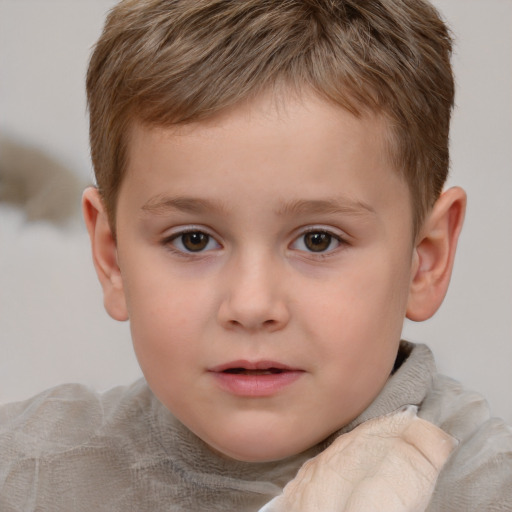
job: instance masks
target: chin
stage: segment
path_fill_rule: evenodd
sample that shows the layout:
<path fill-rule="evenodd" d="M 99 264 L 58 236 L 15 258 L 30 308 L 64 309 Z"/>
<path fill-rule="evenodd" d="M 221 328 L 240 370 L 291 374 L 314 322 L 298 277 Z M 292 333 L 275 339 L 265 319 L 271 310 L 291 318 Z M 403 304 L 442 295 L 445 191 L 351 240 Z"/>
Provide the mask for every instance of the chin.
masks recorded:
<path fill-rule="evenodd" d="M 212 451 L 223 458 L 231 459 L 242 462 L 255 463 L 261 463 L 279 461 L 300 453 L 306 450 L 309 446 L 290 445 L 284 440 L 276 445 L 269 445 L 269 442 L 258 443 L 253 440 L 248 440 L 240 445 L 222 445 L 216 444 L 214 445 L 207 443 Z M 261 436 L 260 439 L 265 439 L 265 436 Z"/>

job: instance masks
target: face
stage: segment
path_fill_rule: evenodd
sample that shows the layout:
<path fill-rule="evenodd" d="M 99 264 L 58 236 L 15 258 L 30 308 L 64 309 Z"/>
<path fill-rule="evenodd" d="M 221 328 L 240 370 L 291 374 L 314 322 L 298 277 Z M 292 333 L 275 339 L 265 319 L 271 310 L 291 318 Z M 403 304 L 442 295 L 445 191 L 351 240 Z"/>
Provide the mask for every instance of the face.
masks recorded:
<path fill-rule="evenodd" d="M 118 197 L 117 255 L 136 354 L 148 383 L 158 398 L 187 426 L 219 453 L 238 460 L 257 461 L 280 459 L 313 446 L 356 417 L 372 402 L 387 380 L 394 363 L 407 304 L 412 272 L 411 212 L 408 188 L 386 159 L 385 123 L 376 118 L 358 118 L 312 96 L 279 103 L 265 96 L 208 121 L 182 127 L 146 129 L 135 125 L 131 134 L 128 170 Z"/>

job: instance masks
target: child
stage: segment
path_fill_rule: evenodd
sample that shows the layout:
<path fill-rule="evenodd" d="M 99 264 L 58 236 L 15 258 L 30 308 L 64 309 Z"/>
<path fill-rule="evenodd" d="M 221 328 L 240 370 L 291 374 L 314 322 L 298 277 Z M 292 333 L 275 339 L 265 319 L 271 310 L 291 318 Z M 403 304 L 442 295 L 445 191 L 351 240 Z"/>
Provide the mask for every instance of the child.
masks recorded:
<path fill-rule="evenodd" d="M 422 488 L 423 505 L 404 500 L 404 510 L 455 511 L 512 510 L 512 434 L 502 422 L 490 418 L 483 400 L 436 372 L 429 349 L 399 341 L 404 317 L 421 322 L 434 314 L 446 293 L 465 208 L 465 194 L 459 187 L 442 191 L 448 168 L 448 134 L 453 92 L 448 31 L 432 7 L 418 0 L 359 2 L 326 0 L 266 1 L 139 0 L 122 2 L 112 11 L 92 57 L 87 79 L 92 157 L 98 186 L 84 192 L 83 208 L 107 311 L 115 320 L 130 320 L 133 344 L 146 380 L 99 395 L 78 386 L 64 386 L 1 410 L 0 510 L 258 510 L 287 486 L 288 510 L 331 510 L 322 504 L 322 478 L 308 484 L 304 474 L 312 464 L 319 472 L 343 452 L 326 491 L 341 496 L 337 510 L 399 510 L 390 497 L 403 496 L 424 476 L 420 469 L 425 460 L 435 467 Z M 365 440 L 354 455 L 343 450 L 348 435 Z M 445 466 L 452 437 L 459 443 Z M 306 487 L 314 499 L 300 501 Z M 374 505 L 358 506 L 370 494 Z M 410 405 L 418 407 L 417 422 Z"/>

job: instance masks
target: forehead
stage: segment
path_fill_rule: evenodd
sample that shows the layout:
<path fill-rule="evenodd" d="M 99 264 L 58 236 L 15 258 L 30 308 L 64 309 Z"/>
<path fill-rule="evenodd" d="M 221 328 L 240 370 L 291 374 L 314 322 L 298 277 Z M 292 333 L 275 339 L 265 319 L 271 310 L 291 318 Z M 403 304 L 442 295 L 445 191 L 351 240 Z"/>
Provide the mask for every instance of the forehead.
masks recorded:
<path fill-rule="evenodd" d="M 187 197 L 192 188 L 199 199 L 208 199 L 214 191 L 225 190 L 227 194 L 257 193 L 267 190 L 280 195 L 282 205 L 273 209 L 287 210 L 289 204 L 303 200 L 322 201 L 341 196 L 372 209 L 369 198 L 379 198 L 382 183 L 402 194 L 401 203 L 409 203 L 408 190 L 400 175 L 390 164 L 388 139 L 389 127 L 385 117 L 373 114 L 367 114 L 357 117 L 341 108 L 311 95 L 286 98 L 267 94 L 240 104 L 203 121 L 168 127 L 149 127 L 135 122 L 131 127 L 128 152 L 128 166 L 125 181 L 135 182 L 137 191 L 146 196 L 143 206 L 158 204 L 165 195 Z"/>
<path fill-rule="evenodd" d="M 343 151 L 347 156 L 349 152 L 354 156 L 368 155 L 368 146 L 372 146 L 372 153 L 378 154 L 380 163 L 385 162 L 389 166 L 388 157 L 391 139 L 389 124 L 385 116 L 368 111 L 356 116 L 339 106 L 324 100 L 314 93 L 295 93 L 287 89 L 282 89 L 274 92 L 266 92 L 248 100 L 244 100 L 205 119 L 168 126 L 146 125 L 135 120 L 128 127 L 128 156 L 132 157 L 141 150 L 161 148 L 166 145 L 178 151 L 185 148 L 188 140 L 193 140 L 193 145 L 207 148 L 209 144 L 214 146 L 226 142 L 236 134 L 238 145 L 226 143 L 226 152 L 236 155 L 238 149 L 244 150 L 260 146 L 268 155 L 275 146 L 294 146 L 296 154 L 318 149 L 330 150 L 329 153 Z M 128 158 L 128 169 L 133 170 L 132 158 Z M 219 145 L 218 151 L 224 147 Z M 308 144 L 304 144 L 306 138 Z"/>

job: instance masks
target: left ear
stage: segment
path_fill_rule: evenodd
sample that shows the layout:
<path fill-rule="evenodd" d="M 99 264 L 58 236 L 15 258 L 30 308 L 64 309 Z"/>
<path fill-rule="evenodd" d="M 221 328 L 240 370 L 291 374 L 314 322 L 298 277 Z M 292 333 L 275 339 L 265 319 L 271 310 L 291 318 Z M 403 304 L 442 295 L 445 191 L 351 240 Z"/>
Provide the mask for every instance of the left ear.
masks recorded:
<path fill-rule="evenodd" d="M 406 317 L 414 321 L 422 321 L 431 317 L 441 305 L 447 291 L 451 276 L 458 239 L 463 225 L 466 206 L 466 194 L 461 188 L 455 187 L 444 191 L 432 208 L 417 239 L 413 257 L 413 273 L 406 313 Z"/>

